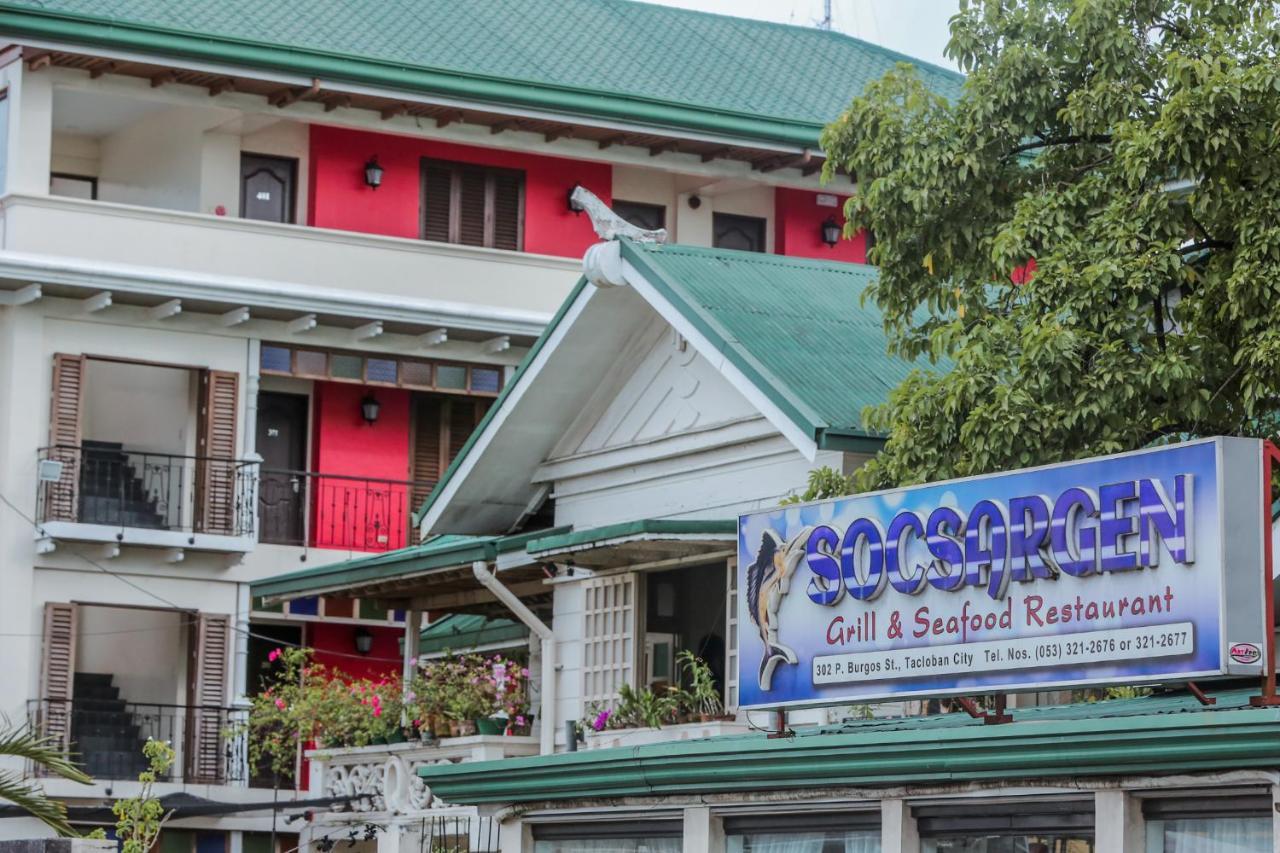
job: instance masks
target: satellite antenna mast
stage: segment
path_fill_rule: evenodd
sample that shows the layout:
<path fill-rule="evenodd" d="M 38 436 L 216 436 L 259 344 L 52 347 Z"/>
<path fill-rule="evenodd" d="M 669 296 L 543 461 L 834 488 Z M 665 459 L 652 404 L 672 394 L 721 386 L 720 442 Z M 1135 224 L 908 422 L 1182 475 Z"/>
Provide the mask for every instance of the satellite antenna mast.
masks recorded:
<path fill-rule="evenodd" d="M 832 0 L 824 0 L 823 5 L 823 18 L 816 24 L 819 29 L 830 31 L 832 28 Z"/>

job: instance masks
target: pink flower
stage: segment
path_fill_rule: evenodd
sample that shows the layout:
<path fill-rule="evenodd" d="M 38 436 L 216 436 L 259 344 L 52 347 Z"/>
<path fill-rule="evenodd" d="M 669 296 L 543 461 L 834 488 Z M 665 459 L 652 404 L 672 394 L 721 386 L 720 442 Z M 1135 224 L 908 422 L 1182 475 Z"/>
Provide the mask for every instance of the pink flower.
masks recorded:
<path fill-rule="evenodd" d="M 522 668 L 520 672 L 522 677 L 528 678 L 530 676 L 530 672 L 528 668 Z"/>
<path fill-rule="evenodd" d="M 526 722 L 524 715 L 516 715 L 516 726 L 524 726 Z"/>
<path fill-rule="evenodd" d="M 380 706 L 375 706 L 373 712 L 374 717 L 381 717 L 382 710 Z"/>
<path fill-rule="evenodd" d="M 599 713 L 592 723 L 592 727 L 596 732 L 603 731 L 612 712 L 608 709 L 605 709 Z"/>
<path fill-rule="evenodd" d="M 275 700 L 275 705 L 279 710 L 283 710 L 286 708 L 286 704 L 284 700 L 277 697 Z"/>
<path fill-rule="evenodd" d="M 268 658 L 269 662 L 273 662 L 279 658 L 282 654 L 281 648 L 276 648 L 269 653 Z"/>

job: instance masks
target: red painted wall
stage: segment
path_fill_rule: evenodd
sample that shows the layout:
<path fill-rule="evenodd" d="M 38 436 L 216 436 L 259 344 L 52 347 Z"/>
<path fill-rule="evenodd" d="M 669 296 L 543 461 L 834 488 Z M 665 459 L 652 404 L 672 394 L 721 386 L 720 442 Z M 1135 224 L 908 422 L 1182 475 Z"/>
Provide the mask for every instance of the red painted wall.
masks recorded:
<path fill-rule="evenodd" d="M 866 247 L 865 232 L 859 232 L 850 239 L 841 239 L 834 248 L 828 246 L 821 240 L 821 225 L 833 214 L 839 224 L 844 225 L 843 206 L 846 196 L 837 196 L 837 207 L 819 207 L 816 202 L 817 193 L 782 187 L 776 189 L 775 202 L 775 249 L 778 254 L 852 263 L 866 263 Z"/>
<path fill-rule="evenodd" d="M 320 476 L 313 483 L 312 508 L 312 546 L 362 551 L 379 551 L 405 547 L 411 525 L 408 487 L 400 483 L 383 483 L 378 480 L 407 481 L 410 473 L 410 391 L 330 382 L 315 382 L 313 408 L 312 470 L 328 475 L 347 475 L 355 479 Z M 382 404 L 377 422 L 371 425 L 363 421 L 360 402 L 370 393 Z"/>
<path fill-rule="evenodd" d="M 608 203 L 611 199 L 612 170 L 611 165 L 331 127 L 312 125 L 310 140 L 310 188 L 308 222 L 314 226 L 410 238 L 420 237 L 420 159 L 425 157 L 524 170 L 526 179 L 524 251 L 579 258 L 597 239 L 586 216 L 573 215 L 566 207 L 567 194 L 575 184 L 582 184 Z M 374 155 L 384 170 L 383 184 L 375 191 L 364 184 L 363 166 Z"/>
<path fill-rule="evenodd" d="M 370 655 L 356 657 L 354 636 L 357 626 L 322 622 L 307 623 L 306 644 L 315 650 L 315 660 L 329 668 L 339 670 L 352 678 L 368 678 L 377 679 L 385 676 L 399 680 L 402 667 L 400 641 L 404 633 L 402 627 L 366 627 L 374 639 Z"/>

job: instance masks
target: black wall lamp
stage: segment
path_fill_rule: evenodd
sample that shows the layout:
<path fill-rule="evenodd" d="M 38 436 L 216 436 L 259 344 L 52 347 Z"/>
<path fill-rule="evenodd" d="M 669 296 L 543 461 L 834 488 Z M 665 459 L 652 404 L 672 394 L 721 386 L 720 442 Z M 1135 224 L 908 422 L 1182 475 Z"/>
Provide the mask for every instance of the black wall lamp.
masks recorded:
<path fill-rule="evenodd" d="M 372 651 L 373 641 L 373 636 L 370 631 L 363 627 L 357 627 L 353 634 L 354 645 L 357 652 L 362 655 L 367 655 Z"/>
<path fill-rule="evenodd" d="M 834 248 L 838 242 L 841 236 L 842 228 L 832 215 L 826 219 L 821 225 L 821 240 L 828 246 Z"/>
<path fill-rule="evenodd" d="M 375 423 L 378 419 L 380 411 L 380 404 L 378 400 L 369 393 L 361 400 L 361 413 L 364 420 L 371 425 Z"/>
<path fill-rule="evenodd" d="M 368 160 L 364 166 L 364 178 L 365 182 L 370 188 L 376 190 L 381 184 L 383 179 L 384 169 L 379 165 L 376 155 Z"/>

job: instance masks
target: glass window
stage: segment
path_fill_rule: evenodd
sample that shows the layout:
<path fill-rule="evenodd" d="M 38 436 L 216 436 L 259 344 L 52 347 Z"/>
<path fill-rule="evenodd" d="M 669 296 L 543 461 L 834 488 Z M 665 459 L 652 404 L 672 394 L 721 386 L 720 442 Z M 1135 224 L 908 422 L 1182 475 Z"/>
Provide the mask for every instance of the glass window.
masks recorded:
<path fill-rule="evenodd" d="M 93 177 L 58 173 L 52 173 L 50 180 L 50 195 L 77 198 L 87 200 L 97 200 L 97 179 Z"/>
<path fill-rule="evenodd" d="M 264 344 L 261 346 L 260 365 L 262 370 L 287 374 L 291 372 L 291 349 Z"/>
<path fill-rule="evenodd" d="M 334 354 L 331 359 L 331 374 L 333 378 L 358 380 L 362 379 L 363 359 L 357 356 Z"/>
<path fill-rule="evenodd" d="M 727 853 L 880 853 L 880 832 L 865 830 L 827 830 L 814 832 L 756 833 L 741 835 L 730 835 L 727 839 Z"/>
<path fill-rule="evenodd" d="M 397 368 L 398 364 L 395 360 L 374 358 L 368 358 L 366 368 L 366 381 L 395 384 L 397 379 Z"/>
<path fill-rule="evenodd" d="M 713 247 L 755 252 L 764 252 L 766 248 L 765 234 L 766 230 L 766 220 L 762 218 L 722 213 L 713 213 Z"/>
<path fill-rule="evenodd" d="M 401 362 L 400 373 L 402 384 L 412 386 L 428 388 L 432 386 L 432 368 L 431 363 L 411 361 Z"/>
<path fill-rule="evenodd" d="M 323 377 L 327 375 L 327 367 L 328 361 L 327 354 L 323 352 L 303 350 L 297 350 L 296 355 L 296 374 L 300 376 L 306 376 Z"/>
<path fill-rule="evenodd" d="M 466 389 L 467 385 L 466 367 L 454 365 L 438 365 L 436 372 L 437 387 L 444 389 Z"/>
<path fill-rule="evenodd" d="M 1033 834 L 1012 833 L 995 835 L 984 835 L 968 834 L 922 840 L 922 853 L 1095 853 L 1092 836 L 1077 833 L 1055 834 Z"/>
<path fill-rule="evenodd" d="M 682 846 L 680 838 L 629 839 L 625 838 L 577 838 L 558 840 L 536 840 L 533 853 L 680 853 Z"/>
<path fill-rule="evenodd" d="M 661 205 L 613 199 L 612 209 L 619 216 L 631 224 L 643 229 L 654 230 L 665 228 L 665 206 Z"/>
<path fill-rule="evenodd" d="M 1271 817 L 1221 817 L 1165 820 L 1149 820 L 1147 824 L 1146 853 L 1267 853 L 1272 850 L 1273 826 Z"/>
<path fill-rule="evenodd" d="M 500 371 L 486 368 L 472 368 L 471 381 L 471 390 L 478 392 L 498 392 L 500 385 Z"/>

